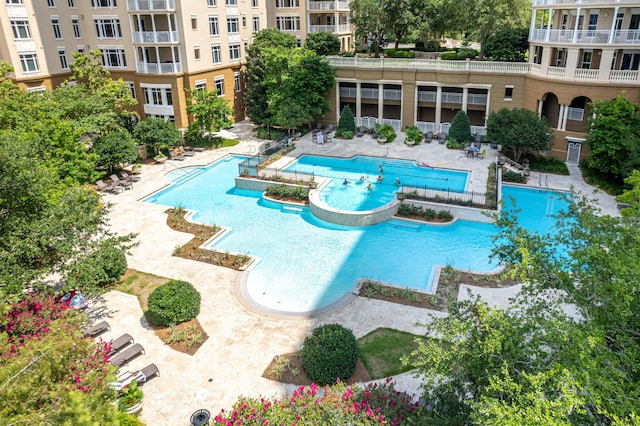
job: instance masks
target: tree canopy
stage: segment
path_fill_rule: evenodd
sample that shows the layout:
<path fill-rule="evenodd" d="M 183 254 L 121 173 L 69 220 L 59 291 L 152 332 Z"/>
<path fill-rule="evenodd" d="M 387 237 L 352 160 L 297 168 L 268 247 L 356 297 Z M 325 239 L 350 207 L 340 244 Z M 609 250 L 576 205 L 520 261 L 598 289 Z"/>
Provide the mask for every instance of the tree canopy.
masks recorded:
<path fill-rule="evenodd" d="M 363 42 L 368 42 L 373 50 L 376 57 L 379 56 L 381 45 L 385 35 L 386 26 L 390 19 L 385 6 L 394 0 L 353 0 L 350 4 L 350 18 L 351 24 L 355 27 L 354 38 L 357 43 Z"/>
<path fill-rule="evenodd" d="M 528 28 L 514 28 L 501 30 L 493 34 L 487 41 L 485 45 L 485 56 L 497 61 L 520 62 L 525 62 L 529 46 L 528 40 L 529 34 Z"/>
<path fill-rule="evenodd" d="M 465 111 L 460 109 L 456 114 L 451 124 L 448 135 L 448 138 L 456 141 L 459 143 L 465 143 L 469 141 L 471 137 L 471 132 L 470 121 Z"/>
<path fill-rule="evenodd" d="M 488 117 L 487 122 L 487 138 L 497 143 L 502 145 L 503 148 L 511 150 L 514 160 L 518 162 L 522 154 L 527 150 L 532 150 L 545 151 L 549 149 L 552 135 L 552 129 L 544 117 L 540 117 L 534 112 L 524 108 L 518 108 L 510 110 L 506 108 L 501 108 L 500 110 L 491 112 Z"/>
<path fill-rule="evenodd" d="M 133 137 L 140 143 L 145 145 L 149 148 L 152 149 L 155 155 L 159 154 L 161 150 L 176 144 L 179 139 L 179 132 L 174 123 L 160 118 L 149 118 L 143 121 L 142 121 L 135 127 Z"/>
<path fill-rule="evenodd" d="M 105 167 L 110 173 L 116 166 L 135 161 L 137 157 L 137 153 L 135 141 L 129 132 L 125 130 L 118 130 L 109 133 L 103 136 L 99 136 L 93 143 L 91 151 L 99 156 L 96 164 L 100 167 Z"/>
<path fill-rule="evenodd" d="M 232 115 L 233 111 L 226 99 L 218 94 L 217 91 L 195 90 L 190 90 L 188 101 L 192 102 L 186 109 L 188 113 L 194 115 L 194 120 L 189 127 L 194 128 L 202 132 L 216 132 L 223 128 L 230 127 L 233 123 Z"/>
<path fill-rule="evenodd" d="M 603 100 L 591 104 L 591 110 L 594 116 L 588 119 L 589 125 L 586 135 L 586 143 L 590 149 L 590 156 L 588 162 L 588 167 L 600 173 L 621 184 L 623 179 L 631 175 L 633 169 L 640 169 L 640 105 L 632 103 L 621 94 L 614 99 L 609 101 Z"/>
<path fill-rule="evenodd" d="M 339 54 L 341 46 L 340 41 L 336 35 L 330 32 L 320 31 L 321 32 L 310 33 L 306 38 L 304 46 L 305 48 L 314 52 L 320 56 L 325 56 Z"/>

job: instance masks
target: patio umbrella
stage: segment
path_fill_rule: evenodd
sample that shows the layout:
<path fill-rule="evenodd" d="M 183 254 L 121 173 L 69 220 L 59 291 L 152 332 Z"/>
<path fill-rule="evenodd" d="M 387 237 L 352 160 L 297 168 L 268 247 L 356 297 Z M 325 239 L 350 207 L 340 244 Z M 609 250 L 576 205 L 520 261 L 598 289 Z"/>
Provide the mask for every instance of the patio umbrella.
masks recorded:
<path fill-rule="evenodd" d="M 76 293 L 71 299 L 69 303 L 69 306 L 74 309 L 82 309 L 87 307 L 88 303 L 87 299 L 82 294 L 78 293 Z"/>

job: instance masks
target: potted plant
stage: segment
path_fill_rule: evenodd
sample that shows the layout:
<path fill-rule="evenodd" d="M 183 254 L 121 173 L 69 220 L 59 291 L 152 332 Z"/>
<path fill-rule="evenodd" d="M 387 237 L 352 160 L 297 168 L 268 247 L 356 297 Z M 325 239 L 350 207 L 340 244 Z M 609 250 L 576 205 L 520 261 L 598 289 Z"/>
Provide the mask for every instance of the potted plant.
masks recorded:
<path fill-rule="evenodd" d="M 140 162 L 136 162 L 132 167 L 132 174 L 136 175 L 140 174 L 142 169 L 142 165 Z"/>
<path fill-rule="evenodd" d="M 530 169 L 529 167 L 525 167 L 523 171 L 523 175 L 526 176 L 530 176 Z"/>
<path fill-rule="evenodd" d="M 165 153 L 159 152 L 154 158 L 154 160 L 158 163 L 163 163 L 165 162 L 167 158 L 164 154 Z"/>
<path fill-rule="evenodd" d="M 120 411 L 126 412 L 130 414 L 134 414 L 140 411 L 142 407 L 142 403 L 143 395 L 142 389 L 138 387 L 137 381 L 134 378 L 129 385 L 121 390 L 121 394 L 117 401 L 117 406 Z"/>
<path fill-rule="evenodd" d="M 418 127 L 414 126 L 410 126 L 405 129 L 405 144 L 414 146 L 420 144 L 422 137 L 422 135 Z"/>

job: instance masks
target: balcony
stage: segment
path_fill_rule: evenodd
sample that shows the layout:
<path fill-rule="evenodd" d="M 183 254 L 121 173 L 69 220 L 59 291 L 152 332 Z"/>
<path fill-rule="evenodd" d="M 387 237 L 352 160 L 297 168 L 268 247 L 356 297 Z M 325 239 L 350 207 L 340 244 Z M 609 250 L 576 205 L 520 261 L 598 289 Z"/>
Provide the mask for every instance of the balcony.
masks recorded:
<path fill-rule="evenodd" d="M 310 25 L 310 33 L 320 32 L 343 33 L 350 33 L 350 24 L 342 24 L 340 25 Z"/>
<path fill-rule="evenodd" d="M 144 110 L 145 114 L 150 115 L 164 116 L 169 115 L 174 115 L 173 105 L 164 105 L 144 104 Z"/>
<path fill-rule="evenodd" d="M 533 6 L 545 6 L 562 5 L 580 7 L 584 5 L 592 5 L 631 4 L 637 4 L 637 0 L 533 0 L 532 3 Z"/>
<path fill-rule="evenodd" d="M 133 43 L 180 43 L 179 34 L 177 31 L 170 32 L 168 31 L 157 31 L 155 32 L 143 31 L 132 32 Z"/>
<path fill-rule="evenodd" d="M 350 9 L 348 1 L 307 1 L 307 9 L 309 12 L 322 11 L 349 11 Z"/>
<path fill-rule="evenodd" d="M 640 30 L 580 30 L 576 31 L 572 30 L 555 30 L 535 29 L 531 31 L 529 41 L 538 42 L 589 45 L 596 44 L 640 44 Z M 608 43 L 610 39 L 613 43 Z"/>
<path fill-rule="evenodd" d="M 169 63 L 154 63 L 138 62 L 136 65 L 136 72 L 144 74 L 172 74 L 181 73 L 183 69 L 181 62 Z"/>
<path fill-rule="evenodd" d="M 127 0 L 127 11 L 152 11 L 156 10 L 163 11 L 175 11 L 176 9 L 175 0 Z"/>

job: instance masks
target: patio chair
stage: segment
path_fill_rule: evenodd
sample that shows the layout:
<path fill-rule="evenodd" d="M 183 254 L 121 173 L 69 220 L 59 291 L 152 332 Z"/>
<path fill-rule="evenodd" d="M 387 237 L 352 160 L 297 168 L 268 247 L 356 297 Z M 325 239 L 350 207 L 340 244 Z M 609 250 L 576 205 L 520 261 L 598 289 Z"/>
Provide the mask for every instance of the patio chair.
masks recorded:
<path fill-rule="evenodd" d="M 128 180 L 118 178 L 116 174 L 113 174 L 109 176 L 112 181 L 112 183 L 115 183 L 125 189 L 133 189 L 133 183 L 130 181 L 126 181 Z"/>
<path fill-rule="evenodd" d="M 426 143 L 431 143 L 433 139 L 433 133 L 432 131 L 428 131 L 425 136 L 424 141 Z"/>
<path fill-rule="evenodd" d="M 184 149 L 189 152 L 204 152 L 205 150 L 205 148 L 200 147 L 196 147 L 184 146 Z"/>
<path fill-rule="evenodd" d="M 444 144 L 446 143 L 447 133 L 443 131 L 444 132 L 440 132 L 439 137 L 439 142 L 440 144 Z"/>
<path fill-rule="evenodd" d="M 108 322 L 106 321 L 101 321 L 88 328 L 84 331 L 84 336 L 87 337 L 95 337 L 108 330 L 110 330 L 110 326 Z"/>
<path fill-rule="evenodd" d="M 362 137 L 365 133 L 365 127 L 363 126 L 359 126 L 357 129 L 356 136 L 358 137 Z"/>
<path fill-rule="evenodd" d="M 182 146 L 181 146 L 178 148 L 181 156 L 187 156 L 191 157 L 196 155 L 195 151 L 188 151 Z"/>
<path fill-rule="evenodd" d="M 140 370 L 132 372 L 126 372 L 126 375 L 119 376 L 117 381 L 107 383 L 107 386 L 117 391 L 121 391 L 125 387 L 129 385 L 134 379 L 137 381 L 138 385 L 141 385 L 151 378 L 158 375 L 159 377 L 159 371 L 156 365 L 152 363 L 145 367 Z"/>
<path fill-rule="evenodd" d="M 121 172 L 120 170 L 120 175 L 125 181 L 132 182 L 137 182 L 141 180 L 141 177 L 136 175 L 130 175 L 127 171 L 123 170 Z"/>
<path fill-rule="evenodd" d="M 125 333 L 111 342 L 112 351 L 108 354 L 112 356 L 114 355 L 130 344 L 134 344 L 134 339 L 130 335 Z"/>
<path fill-rule="evenodd" d="M 171 160 L 175 160 L 182 161 L 186 158 L 185 157 L 179 154 L 179 149 L 177 154 L 173 149 L 169 149 L 168 154 L 168 158 Z"/>
<path fill-rule="evenodd" d="M 103 180 L 99 180 L 95 182 L 98 187 L 98 190 L 102 192 L 106 192 L 117 193 L 122 191 L 123 187 L 119 186 L 117 182 L 113 182 L 110 184 L 106 184 Z"/>
<path fill-rule="evenodd" d="M 121 366 L 127 363 L 142 353 L 144 353 L 144 348 L 138 343 L 136 343 L 130 346 L 129 346 L 121 352 L 117 353 L 116 355 L 112 357 L 110 361 L 113 365 L 117 366 Z"/>
<path fill-rule="evenodd" d="M 474 140 L 473 144 L 475 148 L 481 149 L 482 145 L 482 139 L 481 141 L 482 136 L 478 134 L 476 134 Z"/>

